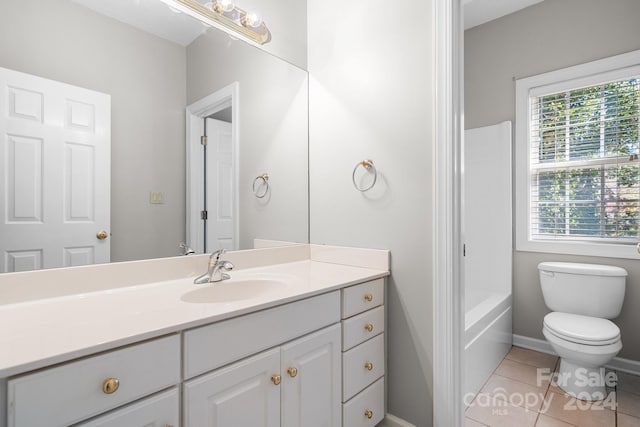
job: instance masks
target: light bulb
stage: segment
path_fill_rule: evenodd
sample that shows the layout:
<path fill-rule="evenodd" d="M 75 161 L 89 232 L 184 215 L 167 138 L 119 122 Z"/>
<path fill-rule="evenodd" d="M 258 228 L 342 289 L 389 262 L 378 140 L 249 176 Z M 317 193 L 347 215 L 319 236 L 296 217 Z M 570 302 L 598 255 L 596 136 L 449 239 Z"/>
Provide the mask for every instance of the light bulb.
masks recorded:
<path fill-rule="evenodd" d="M 248 11 L 244 17 L 243 22 L 244 25 L 248 27 L 255 28 L 259 27 L 262 23 L 263 22 L 261 14 L 257 11 Z"/>
<path fill-rule="evenodd" d="M 229 12 L 233 10 L 235 6 L 234 2 L 231 0 L 216 0 L 215 3 L 214 10 L 215 10 L 220 13 Z"/>

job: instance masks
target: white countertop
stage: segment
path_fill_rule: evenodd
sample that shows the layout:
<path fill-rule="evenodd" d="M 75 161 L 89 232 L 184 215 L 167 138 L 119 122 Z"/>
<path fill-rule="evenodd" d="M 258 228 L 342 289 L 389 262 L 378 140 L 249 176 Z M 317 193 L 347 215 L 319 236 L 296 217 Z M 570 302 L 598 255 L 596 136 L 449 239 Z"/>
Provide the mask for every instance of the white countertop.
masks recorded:
<path fill-rule="evenodd" d="M 193 285 L 193 278 L 181 279 L 16 303 L 0 305 L 0 378 L 7 377 L 124 345 L 241 315 L 327 292 L 353 284 L 387 276 L 389 271 L 307 260 L 254 268 L 249 268 L 231 272 L 232 280 L 287 276 L 287 285 L 257 297 L 222 303 L 187 302 L 196 290 L 217 284 Z"/>

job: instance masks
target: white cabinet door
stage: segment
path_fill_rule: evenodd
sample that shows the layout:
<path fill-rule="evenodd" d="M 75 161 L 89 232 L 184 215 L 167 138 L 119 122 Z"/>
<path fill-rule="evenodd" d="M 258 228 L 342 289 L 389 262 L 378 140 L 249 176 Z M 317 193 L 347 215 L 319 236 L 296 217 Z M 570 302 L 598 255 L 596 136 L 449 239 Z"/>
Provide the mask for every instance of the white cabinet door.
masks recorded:
<path fill-rule="evenodd" d="M 280 425 L 280 349 L 276 348 L 187 382 L 184 386 L 183 403 L 184 427 L 276 427 Z"/>
<path fill-rule="evenodd" d="M 338 324 L 292 342 L 282 347 L 282 373 L 283 379 L 282 401 L 283 427 L 335 427 L 341 425 L 341 328 Z"/>
<path fill-rule="evenodd" d="M 124 426 L 133 427 L 179 427 L 179 392 L 177 387 L 169 390 L 114 411 L 110 413 L 96 418 L 88 422 L 77 425 L 77 427 L 120 427 Z"/>

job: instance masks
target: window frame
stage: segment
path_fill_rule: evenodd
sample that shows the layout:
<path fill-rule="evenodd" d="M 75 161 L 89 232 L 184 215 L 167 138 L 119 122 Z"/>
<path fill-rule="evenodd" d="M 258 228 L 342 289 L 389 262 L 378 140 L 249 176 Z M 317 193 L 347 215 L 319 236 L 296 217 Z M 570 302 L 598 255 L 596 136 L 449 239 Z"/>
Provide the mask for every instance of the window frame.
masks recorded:
<path fill-rule="evenodd" d="M 552 240 L 540 239 L 533 239 L 531 235 L 531 182 L 532 176 L 530 166 L 530 98 L 566 91 L 586 86 L 594 86 L 608 81 L 625 79 L 640 75 L 640 50 L 627 53 L 591 62 L 516 80 L 515 85 L 516 118 L 515 129 L 515 166 L 516 250 L 521 251 L 636 259 L 640 259 L 640 244 L 619 243 L 557 238 Z M 640 242 L 640 238 L 634 242 Z"/>

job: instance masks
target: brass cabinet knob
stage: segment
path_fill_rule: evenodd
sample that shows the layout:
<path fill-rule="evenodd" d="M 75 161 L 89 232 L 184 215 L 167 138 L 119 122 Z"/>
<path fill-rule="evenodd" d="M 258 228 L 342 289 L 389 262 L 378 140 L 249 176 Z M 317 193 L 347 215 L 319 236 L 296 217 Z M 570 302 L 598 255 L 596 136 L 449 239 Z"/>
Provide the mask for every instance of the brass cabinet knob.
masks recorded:
<path fill-rule="evenodd" d="M 369 419 L 371 419 L 373 417 L 373 413 L 372 411 L 367 409 L 364 413 L 365 416 Z"/>
<path fill-rule="evenodd" d="M 373 295 L 369 293 L 367 293 L 366 295 L 365 293 L 364 299 L 365 301 L 370 302 L 373 300 Z"/>
<path fill-rule="evenodd" d="M 107 238 L 108 237 L 108 233 L 104 230 L 100 230 L 96 235 L 96 236 L 99 240 L 103 240 Z"/>
<path fill-rule="evenodd" d="M 274 385 L 279 385 L 281 382 L 281 376 L 279 375 L 272 375 L 271 377 L 271 381 L 272 381 Z"/>
<path fill-rule="evenodd" d="M 291 367 L 287 369 L 287 371 L 290 377 L 293 378 L 297 376 L 298 372 L 297 368 L 293 367 Z"/>
<path fill-rule="evenodd" d="M 364 365 L 365 369 L 369 370 L 369 371 L 373 370 L 373 363 L 369 362 L 366 362 Z"/>
<path fill-rule="evenodd" d="M 103 392 L 106 394 L 111 394 L 117 391 L 119 387 L 119 380 L 116 378 L 109 378 L 105 380 L 104 381 L 102 387 Z"/>
<path fill-rule="evenodd" d="M 367 323 L 364 327 L 364 329 L 368 332 L 372 332 L 374 328 L 373 325 L 374 324 Z"/>

